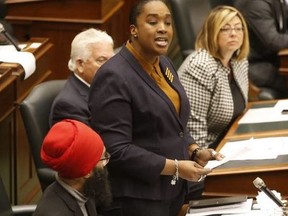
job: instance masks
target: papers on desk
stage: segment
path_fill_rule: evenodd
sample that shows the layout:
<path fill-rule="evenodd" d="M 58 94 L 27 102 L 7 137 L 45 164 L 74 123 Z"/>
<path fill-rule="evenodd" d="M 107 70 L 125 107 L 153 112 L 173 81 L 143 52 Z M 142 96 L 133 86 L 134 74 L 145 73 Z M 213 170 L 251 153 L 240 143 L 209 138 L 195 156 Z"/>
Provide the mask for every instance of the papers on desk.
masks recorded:
<path fill-rule="evenodd" d="M 238 124 L 261 123 L 268 122 L 288 121 L 288 114 L 282 114 L 282 110 L 287 109 L 288 109 L 288 100 L 279 100 L 274 107 L 264 108 L 256 108 L 250 109 L 245 113 L 241 119 L 240 119 Z"/>
<path fill-rule="evenodd" d="M 271 137 L 267 138 L 252 139 L 239 141 L 227 142 L 220 151 L 226 157 L 221 161 L 209 161 L 205 167 L 212 169 L 217 167 L 231 160 L 253 160 L 274 159 L 278 157 L 276 156 L 283 155 L 288 155 L 288 137 Z"/>
<path fill-rule="evenodd" d="M 229 214 L 233 214 L 237 215 L 238 214 L 247 213 L 247 214 L 251 212 L 252 205 L 253 199 L 247 199 L 247 201 L 235 204 L 225 205 L 218 206 L 216 207 L 196 208 L 192 208 L 188 209 L 188 214 L 187 212 L 186 216 L 199 216 L 218 215 L 216 214 L 222 215 Z"/>
<path fill-rule="evenodd" d="M 26 79 L 34 73 L 36 68 L 36 62 L 35 58 L 33 54 L 29 52 L 17 51 L 15 47 L 12 45 L 1 45 L 0 48 L 0 61 L 3 62 L 12 63 L 16 63 L 20 64 L 23 68 L 25 72 L 25 76 L 24 79 Z"/>

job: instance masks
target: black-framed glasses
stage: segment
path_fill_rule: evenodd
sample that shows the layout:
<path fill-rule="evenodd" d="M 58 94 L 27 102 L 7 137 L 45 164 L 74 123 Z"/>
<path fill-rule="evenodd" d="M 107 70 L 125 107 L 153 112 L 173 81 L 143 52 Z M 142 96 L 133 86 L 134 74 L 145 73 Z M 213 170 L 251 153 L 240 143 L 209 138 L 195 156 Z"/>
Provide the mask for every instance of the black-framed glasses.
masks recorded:
<path fill-rule="evenodd" d="M 100 158 L 99 162 L 100 161 L 102 161 L 102 163 L 103 167 L 107 165 L 111 157 L 111 156 L 107 151 L 104 153 L 104 157 Z"/>
<path fill-rule="evenodd" d="M 237 35 L 238 34 L 243 33 L 244 29 L 243 27 L 233 27 L 235 28 L 229 27 L 224 27 L 219 30 L 224 34 L 228 34 L 227 35 L 232 33 L 233 29 Z"/>

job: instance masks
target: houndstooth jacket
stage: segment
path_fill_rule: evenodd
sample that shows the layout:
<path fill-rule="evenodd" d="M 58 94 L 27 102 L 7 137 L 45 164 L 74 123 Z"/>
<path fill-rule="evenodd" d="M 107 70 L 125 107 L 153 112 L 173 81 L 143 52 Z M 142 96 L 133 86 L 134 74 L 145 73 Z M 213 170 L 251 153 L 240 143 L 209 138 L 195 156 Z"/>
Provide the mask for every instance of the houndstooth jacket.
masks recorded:
<path fill-rule="evenodd" d="M 232 70 L 223 66 L 221 62 L 212 57 L 206 50 L 201 49 L 189 55 L 182 64 L 178 71 L 181 83 L 184 87 L 190 102 L 191 111 L 188 123 L 188 129 L 198 145 L 205 147 L 214 142 L 226 129 L 232 120 L 234 108 L 233 100 L 228 77 L 229 73 L 232 71 L 237 85 L 240 89 L 240 90 L 247 105 L 248 91 L 248 60 L 243 60 L 239 62 L 231 59 L 231 66 Z"/>

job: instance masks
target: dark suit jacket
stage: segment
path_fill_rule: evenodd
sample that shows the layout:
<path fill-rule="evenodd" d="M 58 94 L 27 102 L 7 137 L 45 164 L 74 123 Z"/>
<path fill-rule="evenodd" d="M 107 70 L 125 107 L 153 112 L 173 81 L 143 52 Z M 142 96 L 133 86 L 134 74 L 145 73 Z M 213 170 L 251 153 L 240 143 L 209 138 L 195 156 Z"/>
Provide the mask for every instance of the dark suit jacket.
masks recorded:
<path fill-rule="evenodd" d="M 32 215 L 37 216 L 83 216 L 83 214 L 75 198 L 68 193 L 58 182 L 53 183 L 47 187 L 38 204 L 35 213 Z M 97 212 L 95 207 L 95 203 L 93 199 L 89 199 L 86 204 L 88 215 L 95 216 L 97 216 Z"/>
<path fill-rule="evenodd" d="M 251 42 L 251 52 L 249 58 L 254 61 L 263 60 L 263 58 L 267 58 L 267 60 L 274 61 L 268 58 L 272 56 L 275 60 L 275 56 L 279 50 L 284 48 L 288 48 L 287 18 L 288 17 L 285 3 L 285 0 L 276 0 L 237 0 L 234 5 L 243 13 L 249 28 L 249 38 Z"/>
<path fill-rule="evenodd" d="M 249 76 L 254 83 L 259 86 L 266 86 L 282 90 L 278 85 L 285 85 L 284 81 L 279 81 L 279 75 L 278 71 L 279 63 L 278 51 L 288 47 L 287 19 L 288 17 L 285 0 L 236 0 L 235 7 L 241 11 L 248 25 L 249 29 L 250 50 L 249 59 Z"/>
<path fill-rule="evenodd" d="M 174 187 L 170 183 L 173 176 L 159 176 L 164 166 L 166 158 L 173 159 L 188 159 L 187 145 L 194 143 L 194 141 L 187 131 L 186 128 L 190 110 L 188 100 L 185 92 L 172 65 L 166 57 L 162 56 L 160 60 L 160 65 L 163 73 L 169 68 L 174 77 L 172 84 L 167 78 L 169 84 L 179 93 L 181 104 L 179 116 L 172 103 L 166 95 L 158 86 L 152 78 L 142 68 L 132 54 L 128 51 L 126 47 L 123 47 L 120 52 L 105 63 L 97 72 L 91 85 L 89 99 L 89 107 L 91 111 L 91 127 L 99 132 L 104 141 L 107 150 L 112 156 L 111 160 L 108 165 L 113 194 L 116 197 L 123 197 L 140 198 L 152 200 L 164 200 L 178 195 L 183 186 L 184 181 L 180 179 Z"/>
<path fill-rule="evenodd" d="M 57 122 L 67 118 L 77 120 L 82 122 L 89 126 L 90 122 L 90 112 L 88 109 L 88 103 L 89 87 L 81 81 L 72 73 L 67 80 L 66 84 L 57 96 L 53 102 L 51 109 L 49 122 L 50 126 L 51 126 Z"/>

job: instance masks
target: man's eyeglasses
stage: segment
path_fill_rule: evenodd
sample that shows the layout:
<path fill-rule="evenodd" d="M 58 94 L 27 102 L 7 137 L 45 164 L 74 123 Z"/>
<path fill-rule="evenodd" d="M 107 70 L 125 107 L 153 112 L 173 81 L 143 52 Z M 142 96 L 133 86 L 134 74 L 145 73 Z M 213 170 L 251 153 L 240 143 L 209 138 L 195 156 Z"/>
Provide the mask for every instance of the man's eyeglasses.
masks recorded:
<path fill-rule="evenodd" d="M 228 27 L 224 27 L 220 29 L 221 32 L 228 35 L 229 34 L 231 34 L 233 30 L 234 30 L 236 34 L 244 33 L 243 32 L 244 28 L 242 27 L 234 27 L 236 28 Z"/>
<path fill-rule="evenodd" d="M 101 159 L 98 161 L 102 161 L 102 163 L 103 167 L 107 165 L 111 157 L 111 155 L 107 152 L 105 152 L 105 154 L 103 158 L 99 158 Z"/>

